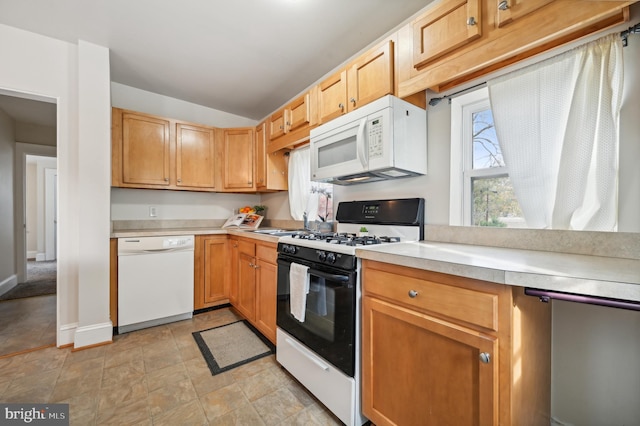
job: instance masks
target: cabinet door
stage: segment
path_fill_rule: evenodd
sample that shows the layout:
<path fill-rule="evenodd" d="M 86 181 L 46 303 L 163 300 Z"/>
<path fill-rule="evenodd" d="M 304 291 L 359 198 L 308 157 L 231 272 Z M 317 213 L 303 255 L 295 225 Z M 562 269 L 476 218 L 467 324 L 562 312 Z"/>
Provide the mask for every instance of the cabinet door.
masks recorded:
<path fill-rule="evenodd" d="M 242 315 L 249 320 L 253 322 L 255 318 L 256 288 L 255 285 L 256 281 L 255 254 L 256 246 L 254 242 L 244 239 L 238 239 L 238 261 L 237 276 L 238 292 L 237 301 L 235 306 Z"/>
<path fill-rule="evenodd" d="M 271 140 L 277 139 L 277 138 L 282 136 L 287 132 L 286 125 L 286 117 L 287 113 L 285 107 L 272 115 L 269 122 L 270 126 L 269 136 Z"/>
<path fill-rule="evenodd" d="M 238 299 L 238 291 L 239 285 L 238 281 L 239 257 L 239 243 L 237 237 L 233 237 L 229 239 L 229 255 L 230 259 L 229 263 L 230 266 L 229 298 L 231 304 L 237 307 Z"/>
<path fill-rule="evenodd" d="M 215 157 L 214 130 L 210 128 L 177 123 L 176 126 L 176 170 L 177 174 L 176 185 L 180 187 L 200 189 L 215 189 Z"/>
<path fill-rule="evenodd" d="M 388 94 L 393 94 L 393 41 L 388 41 L 379 47 L 361 56 L 349 67 L 347 76 L 348 88 L 348 112 Z"/>
<path fill-rule="evenodd" d="M 318 117 L 319 123 L 324 123 L 346 112 L 347 94 L 346 70 L 341 70 L 318 85 L 317 93 L 318 101 Z"/>
<path fill-rule="evenodd" d="M 480 0 L 443 0 L 436 6 L 431 8 L 423 15 L 413 22 L 413 63 L 415 68 L 419 68 L 433 60 L 464 45 L 481 36 Z"/>
<path fill-rule="evenodd" d="M 267 184 L 267 143 L 265 131 L 266 123 L 263 123 L 256 127 L 255 139 L 256 141 L 256 186 L 258 190 L 266 188 Z"/>
<path fill-rule="evenodd" d="M 260 259 L 256 261 L 256 290 L 257 294 L 256 307 L 256 326 L 265 336 L 275 344 L 276 340 L 276 308 L 277 286 L 277 265 Z"/>
<path fill-rule="evenodd" d="M 311 124 L 310 99 L 310 95 L 307 93 L 293 101 L 287 106 L 288 114 L 285 121 L 287 132 L 291 132 L 309 125 Z"/>
<path fill-rule="evenodd" d="M 240 128 L 238 129 L 226 129 L 224 132 L 224 188 L 230 190 L 250 190 L 255 189 L 254 182 L 254 158 L 255 156 L 253 128 Z"/>
<path fill-rule="evenodd" d="M 170 122 L 159 118 L 129 113 L 122 113 L 122 176 L 124 184 L 156 185 L 160 187 L 169 186 L 170 182 L 170 157 L 171 153 L 170 138 Z"/>
<path fill-rule="evenodd" d="M 362 351 L 363 373 L 362 382 L 364 415 L 377 425 L 411 425 L 416 424 L 439 425 L 494 425 L 498 423 L 498 339 L 493 338 L 371 297 L 365 296 L 363 300 L 363 346 Z"/>
<path fill-rule="evenodd" d="M 502 27 L 546 5 L 555 0 L 493 0 L 497 2 L 497 19 L 496 23 L 498 27 Z"/>
<path fill-rule="evenodd" d="M 212 303 L 222 300 L 227 299 L 229 293 L 227 279 L 228 264 L 227 243 L 226 236 L 215 236 L 206 238 L 203 245 L 204 255 L 204 284 L 203 295 L 205 304 Z"/>

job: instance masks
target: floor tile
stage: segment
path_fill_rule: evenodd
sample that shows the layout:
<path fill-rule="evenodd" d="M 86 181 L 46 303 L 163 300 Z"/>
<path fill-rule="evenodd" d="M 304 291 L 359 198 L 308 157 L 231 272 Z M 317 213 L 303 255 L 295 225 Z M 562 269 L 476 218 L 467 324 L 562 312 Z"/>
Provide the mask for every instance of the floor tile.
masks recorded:
<path fill-rule="evenodd" d="M 231 309 L 226 308 L 200 314 L 191 319 L 114 336 L 113 344 L 73 352 L 69 349 L 49 348 L 0 359 L 0 402 L 47 402 L 70 403 L 70 425 L 242 425 L 341 425 L 339 421 L 277 363 L 274 356 L 268 356 L 221 374 L 212 375 L 191 333 L 237 321 L 241 318 Z M 37 305 L 31 300 L 30 309 L 37 310 Z M 0 342 L 9 335 L 0 333 Z M 4 311 L 0 310 L 0 322 Z"/>

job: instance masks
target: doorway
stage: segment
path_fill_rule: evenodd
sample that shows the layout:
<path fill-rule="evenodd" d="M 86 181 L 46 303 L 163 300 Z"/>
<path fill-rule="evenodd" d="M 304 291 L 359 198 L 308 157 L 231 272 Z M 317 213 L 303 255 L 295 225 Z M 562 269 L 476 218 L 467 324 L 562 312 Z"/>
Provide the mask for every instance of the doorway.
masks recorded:
<path fill-rule="evenodd" d="M 11 241 L 6 242 L 7 248 L 13 248 L 13 271 L 2 270 L 2 280 L 6 275 L 13 276 L 15 283 L 26 283 L 30 278 L 27 272 L 28 258 L 43 264 L 49 261 L 48 268 L 49 287 L 54 294 L 37 295 L 39 290 L 34 293 L 28 291 L 13 299 L 0 301 L 0 315 L 3 325 L 0 329 L 0 339 L 3 347 L 0 356 L 56 345 L 57 330 L 57 274 L 54 269 L 57 257 L 57 149 L 57 107 L 55 100 L 14 92 L 0 91 L 0 112 L 3 116 L 2 123 L 13 128 L 2 133 L 6 137 L 0 143 L 13 146 L 13 158 L 3 160 L 5 164 L 13 164 L 14 188 L 13 197 L 3 192 L 0 201 L 13 206 L 14 223 Z M 13 134 L 13 140 L 7 141 L 6 134 Z M 7 295 L 22 284 L 17 284 Z M 42 268 L 35 272 L 42 274 Z"/>

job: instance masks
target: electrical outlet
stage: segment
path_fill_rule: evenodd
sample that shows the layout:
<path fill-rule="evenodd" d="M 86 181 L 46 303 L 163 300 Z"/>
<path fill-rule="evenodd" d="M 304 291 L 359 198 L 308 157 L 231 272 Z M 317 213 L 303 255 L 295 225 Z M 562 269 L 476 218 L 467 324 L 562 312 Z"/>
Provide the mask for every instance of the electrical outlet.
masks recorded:
<path fill-rule="evenodd" d="M 149 216 L 152 217 L 157 217 L 157 208 L 154 206 L 149 206 Z"/>

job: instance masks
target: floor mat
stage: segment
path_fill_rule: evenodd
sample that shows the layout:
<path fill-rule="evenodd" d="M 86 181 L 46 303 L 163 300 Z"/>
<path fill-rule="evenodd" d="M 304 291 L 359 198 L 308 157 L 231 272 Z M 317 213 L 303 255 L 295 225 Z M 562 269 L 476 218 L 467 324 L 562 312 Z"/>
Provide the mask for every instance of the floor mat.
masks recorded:
<path fill-rule="evenodd" d="M 275 353 L 275 346 L 244 319 L 236 322 L 206 330 L 192 333 L 213 375 L 219 374 L 255 360 Z"/>

